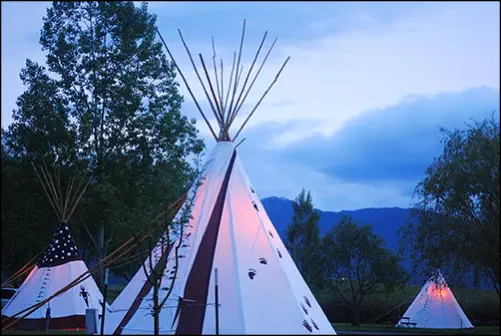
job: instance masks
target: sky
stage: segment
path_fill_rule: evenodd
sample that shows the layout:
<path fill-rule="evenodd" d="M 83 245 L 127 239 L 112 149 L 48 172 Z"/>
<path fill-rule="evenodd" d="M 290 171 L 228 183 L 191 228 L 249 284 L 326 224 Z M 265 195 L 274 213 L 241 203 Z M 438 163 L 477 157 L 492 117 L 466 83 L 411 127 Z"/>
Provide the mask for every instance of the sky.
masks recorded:
<path fill-rule="evenodd" d="M 500 25 L 499 2 L 164 2 L 151 2 L 148 9 L 157 16 L 157 24 L 207 114 L 211 113 L 179 38 L 177 28 L 181 30 L 193 54 L 201 52 L 206 60 L 211 60 L 212 52 L 211 36 L 215 38 L 217 57 L 225 60 L 225 71 L 229 72 L 233 53 L 239 46 L 243 19 L 246 19 L 246 34 L 242 60 L 243 66 L 248 69 L 264 32 L 268 31 L 267 47 L 277 35 L 278 40 L 232 129 L 233 134 L 267 87 L 286 58 L 291 57 L 280 78 L 252 117 L 239 138 L 246 139 L 239 148 L 240 157 L 260 198 L 275 196 L 294 199 L 303 187 L 311 192 L 315 208 L 334 211 L 378 207 L 410 207 L 415 200 L 412 196 L 415 185 L 424 178 L 426 168 L 441 151 L 439 127 L 453 128 L 462 127 L 472 119 L 482 119 L 499 112 L 500 52 Z M 2 127 L 9 126 L 16 99 L 24 90 L 19 73 L 27 58 L 43 63 L 44 55 L 38 42 L 43 17 L 50 2 L 1 2 Z M 197 125 L 210 153 L 215 143 L 183 84 L 179 87 L 185 98 L 183 113 L 198 120 Z"/>

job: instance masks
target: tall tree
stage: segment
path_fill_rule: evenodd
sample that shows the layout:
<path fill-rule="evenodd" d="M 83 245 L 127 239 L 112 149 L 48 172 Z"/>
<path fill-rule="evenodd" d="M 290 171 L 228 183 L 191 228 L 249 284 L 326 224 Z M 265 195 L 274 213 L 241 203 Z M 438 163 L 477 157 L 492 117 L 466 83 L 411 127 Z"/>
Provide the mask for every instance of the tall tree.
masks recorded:
<path fill-rule="evenodd" d="M 499 294 L 500 274 L 500 130 L 499 119 L 493 114 L 490 118 L 469 124 L 463 129 L 447 130 L 442 128 L 443 138 L 443 153 L 428 167 L 424 180 L 417 185 L 415 193 L 418 199 L 413 216 L 407 225 L 401 229 L 399 233 L 402 250 L 414 258 L 414 266 L 423 265 L 427 268 L 436 268 L 447 269 L 457 274 L 464 275 L 471 272 L 475 275 L 483 275 L 489 279 Z"/>
<path fill-rule="evenodd" d="M 358 226 L 351 217 L 343 216 L 340 222 L 331 229 L 323 239 L 323 266 L 325 287 L 338 293 L 343 299 L 350 314 L 352 325 L 359 325 L 360 310 L 364 299 L 369 295 L 379 293 L 390 293 L 395 289 L 404 285 L 408 280 L 408 275 L 400 264 L 400 258 L 393 252 L 385 248 L 383 238 L 375 234 L 370 225 Z"/>
<path fill-rule="evenodd" d="M 87 225 L 87 231 L 93 235 L 89 249 L 97 248 L 97 257 L 102 258 L 112 237 L 116 240 L 127 231 L 122 229 L 133 221 L 145 223 L 178 197 L 193 173 L 188 157 L 199 155 L 204 147 L 203 142 L 198 138 L 194 120 L 189 120 L 179 112 L 183 98 L 179 93 L 173 65 L 167 61 L 156 35 L 155 25 L 156 17 L 148 12 L 147 3 L 136 7 L 132 1 L 98 1 L 76 2 L 54 1 L 43 20 L 40 43 L 46 54 L 47 70 L 28 60 L 21 74 L 28 90 L 18 99 L 14 121 L 7 133 L 9 150 L 19 157 L 35 158 L 39 155 L 57 153 L 61 160 L 85 161 L 92 171 L 92 182 L 75 218 Z"/>
<path fill-rule="evenodd" d="M 46 68 L 28 59 L 25 66 L 20 73 L 20 79 L 28 89 L 17 98 L 17 107 L 13 112 L 13 123 L 9 126 L 8 131 L 2 131 L 2 140 L 5 144 L 5 150 L 9 150 L 9 155 L 33 160 L 44 156 L 49 161 L 53 161 L 57 158 L 62 162 L 73 162 L 76 158 L 77 148 L 75 147 L 76 137 L 75 125 L 70 122 L 70 110 L 64 96 L 60 93 L 57 80 L 50 77 Z"/>
<path fill-rule="evenodd" d="M 310 286 L 314 285 L 318 285 L 318 281 L 320 273 L 320 240 L 318 222 L 320 217 L 317 211 L 314 211 L 311 194 L 303 189 L 293 203 L 293 207 L 294 213 L 292 223 L 288 225 L 286 233 L 287 240 L 286 246 L 305 280 Z"/>

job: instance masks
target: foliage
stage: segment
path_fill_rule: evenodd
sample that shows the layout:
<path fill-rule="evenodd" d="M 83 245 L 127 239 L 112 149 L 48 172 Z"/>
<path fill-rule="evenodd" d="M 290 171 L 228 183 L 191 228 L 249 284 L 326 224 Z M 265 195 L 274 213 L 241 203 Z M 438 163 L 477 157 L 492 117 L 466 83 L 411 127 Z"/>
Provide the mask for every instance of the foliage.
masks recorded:
<path fill-rule="evenodd" d="M 291 256 L 306 282 L 311 286 L 317 284 L 320 278 L 321 267 L 320 260 L 320 242 L 318 222 L 320 217 L 313 207 L 311 194 L 303 189 L 293 203 L 293 207 L 294 213 L 292 223 L 288 225 L 286 233 L 287 239 L 285 243 L 287 248 L 291 254 Z"/>
<path fill-rule="evenodd" d="M 370 323 L 375 325 L 382 324 L 392 328 L 401 317 L 418 294 L 422 286 L 408 285 L 402 288 L 398 288 L 390 294 L 384 293 L 368 294 L 360 309 L 360 328 L 363 328 L 363 324 Z M 500 308 L 497 293 L 493 290 L 481 290 L 469 288 L 451 287 L 455 297 L 467 316 L 476 328 L 482 325 L 486 326 L 491 325 L 495 322 L 499 323 Z M 330 292 L 326 290 L 323 294 L 318 296 L 317 298 L 328 318 L 333 323 L 350 321 L 350 316 L 347 310 L 341 295 L 336 292 Z M 349 295 L 349 289 L 346 289 L 344 295 Z"/>
<path fill-rule="evenodd" d="M 444 151 L 426 170 L 426 177 L 417 185 L 415 193 L 418 199 L 412 220 L 399 231 L 401 251 L 410 255 L 414 260 L 414 267 L 421 265 L 430 268 L 448 269 L 454 273 L 464 275 L 473 272 L 477 281 L 483 273 L 490 280 L 499 294 L 500 272 L 500 131 L 499 120 L 494 115 L 490 118 L 480 122 L 475 121 L 464 129 L 446 130 L 442 128 Z"/>
<path fill-rule="evenodd" d="M 323 239 L 322 243 L 323 247 L 324 279 L 327 287 L 341 295 L 351 315 L 351 321 L 353 325 L 358 325 L 361 306 L 365 297 L 370 294 L 381 293 L 389 293 L 406 283 L 408 279 L 408 275 L 400 264 L 400 258 L 391 251 L 385 248 L 383 239 L 374 233 L 370 225 L 359 226 L 349 217 L 344 216 L 339 223 L 332 228 Z"/>
<path fill-rule="evenodd" d="M 140 237 L 134 232 L 134 241 L 138 248 L 141 261 L 144 260 L 142 267 L 147 282 L 151 284 L 152 288 L 152 298 L 147 300 L 152 302 L 150 313 L 153 317 L 153 327 L 154 335 L 159 335 L 160 331 L 160 314 L 162 310 L 166 308 L 167 301 L 172 293 L 178 276 L 180 253 L 182 247 L 186 247 L 186 237 L 185 233 L 186 227 L 192 217 L 192 210 L 198 188 L 200 187 L 203 178 L 201 175 L 202 171 L 199 171 L 191 189 L 188 191 L 187 196 L 181 198 L 184 202 L 180 204 L 177 214 L 174 210 L 178 207 L 169 208 L 159 220 L 161 224 L 155 222 L 151 229 L 148 238 L 148 244 L 146 249 L 142 246 Z M 158 241 L 154 247 L 152 243 L 154 239 Z M 154 255 L 161 259 L 154 260 Z M 168 260 L 174 260 L 173 265 Z M 162 258 L 166 258 L 163 263 Z"/>
<path fill-rule="evenodd" d="M 167 60 L 155 33 L 155 15 L 149 14 L 146 2 L 137 7 L 130 1 L 99 2 L 54 2 L 47 11 L 41 32 L 40 43 L 46 54 L 46 68 L 28 59 L 20 75 L 27 89 L 18 99 L 8 131 L 2 131 L 2 153 L 17 164 L 4 169 L 2 157 L 2 194 L 4 181 L 8 178 L 25 176 L 27 187 L 16 181 L 8 181 L 12 200 L 36 199 L 29 211 L 21 212 L 20 206 L 2 207 L 2 233 L 22 237 L 39 230 L 42 236 L 51 236 L 41 228 L 52 227 L 44 222 L 52 216 L 50 207 L 29 168 L 31 162 L 39 163 L 41 158 L 75 170 L 87 168 L 91 171 L 92 180 L 87 192 L 71 221 L 72 231 L 91 260 L 106 254 L 106 250 L 118 246 L 128 233 L 127 227 L 144 225 L 180 195 L 195 174 L 190 158 L 198 158 L 205 146 L 199 138 L 193 120 L 188 120 L 180 111 L 182 100 L 175 78 L 174 66 Z M 18 259 L 28 261 L 33 254 L 21 254 Z M 14 249 L 8 240 L 2 248 Z M 11 267 L 21 267 L 20 261 L 16 261 Z M 28 222 L 25 226 L 19 226 L 20 220 Z"/>
<path fill-rule="evenodd" d="M 44 248 L 42 241 L 48 242 L 54 229 L 54 214 L 33 171 L 31 165 L 27 162 L 10 157 L 6 152 L 2 143 L 1 172 L 1 246 L 2 281 L 16 271 Z M 12 285 L 21 285 L 18 281 Z"/>

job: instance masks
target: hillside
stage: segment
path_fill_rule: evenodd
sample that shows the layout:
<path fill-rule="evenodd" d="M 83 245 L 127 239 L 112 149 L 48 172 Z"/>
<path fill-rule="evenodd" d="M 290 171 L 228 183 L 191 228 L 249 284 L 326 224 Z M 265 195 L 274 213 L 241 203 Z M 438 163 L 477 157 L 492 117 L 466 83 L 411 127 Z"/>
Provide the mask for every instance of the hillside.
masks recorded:
<path fill-rule="evenodd" d="M 351 216 L 358 224 L 371 224 L 375 233 L 383 237 L 386 243 L 388 248 L 395 250 L 398 248 L 398 239 L 397 232 L 398 228 L 402 226 L 410 215 L 412 209 L 406 209 L 394 207 L 392 208 L 372 208 L 335 212 L 316 209 L 320 214 L 319 228 L 322 236 L 334 225 L 339 222 L 343 215 Z M 288 225 L 292 220 L 293 212 L 292 201 L 285 198 L 271 197 L 261 200 L 272 222 L 284 240 L 285 235 L 285 231 Z"/>

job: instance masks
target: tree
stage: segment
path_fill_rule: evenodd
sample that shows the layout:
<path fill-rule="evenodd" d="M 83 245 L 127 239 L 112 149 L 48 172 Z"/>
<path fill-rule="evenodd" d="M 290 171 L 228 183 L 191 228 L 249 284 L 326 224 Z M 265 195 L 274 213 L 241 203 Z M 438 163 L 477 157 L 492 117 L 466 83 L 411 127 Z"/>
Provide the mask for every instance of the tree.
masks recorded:
<path fill-rule="evenodd" d="M 160 335 L 160 314 L 171 294 L 173 290 L 179 268 L 180 248 L 186 245 L 185 227 L 191 218 L 192 208 L 195 199 L 196 193 L 202 181 L 198 177 L 194 182 L 193 187 L 189 193 L 189 197 L 182 197 L 180 206 L 172 206 L 166 210 L 162 219 L 162 226 L 155 223 L 148 237 L 147 251 L 145 251 L 141 243 L 141 239 L 136 233 L 137 228 L 133 228 L 133 232 L 134 240 L 139 250 L 141 260 L 144 260 L 142 267 L 146 280 L 151 285 L 152 295 L 151 301 L 152 301 L 151 313 L 153 317 L 153 325 L 154 335 Z M 170 258 L 174 260 L 174 265 L 168 268 Z M 154 247 L 152 241 L 155 239 L 159 241 Z"/>
<path fill-rule="evenodd" d="M 9 277 L 44 248 L 44 244 L 50 239 L 54 226 L 54 212 L 50 206 L 40 184 L 37 179 L 29 162 L 19 160 L 11 155 L 4 144 L 3 129 L 2 132 L 1 183 L 1 246 L 2 283 L 5 277 Z M 11 285 L 19 285 L 18 281 Z"/>
<path fill-rule="evenodd" d="M 292 223 L 288 225 L 286 233 L 287 240 L 285 244 L 302 275 L 306 282 L 311 286 L 318 284 L 320 272 L 320 242 L 318 222 L 320 217 L 318 213 L 313 207 L 311 194 L 303 189 L 293 203 L 293 207 L 294 213 Z"/>
<path fill-rule="evenodd" d="M 416 187 L 415 194 L 418 199 L 412 218 L 399 232 L 401 248 L 403 252 L 411 255 L 414 259 L 414 268 L 422 264 L 426 268 L 435 268 L 448 269 L 454 273 L 464 276 L 472 272 L 476 283 L 482 274 L 490 280 L 499 295 L 500 273 L 500 147 L 500 128 L 499 121 L 493 114 L 491 118 L 469 124 L 463 129 L 447 130 L 442 128 L 444 152 L 427 168 L 425 178 Z"/>
<path fill-rule="evenodd" d="M 394 253 L 384 247 L 384 240 L 373 232 L 370 225 L 359 226 L 349 217 L 343 216 L 340 222 L 331 229 L 322 240 L 323 250 L 323 264 L 325 287 L 337 292 L 343 299 L 350 314 L 352 325 L 359 325 L 360 309 L 365 297 L 371 294 L 384 293 L 390 293 L 395 289 L 404 285 L 408 281 L 408 276 L 403 267 L 399 264 L 400 258 Z"/>
<path fill-rule="evenodd" d="M 63 96 L 59 93 L 57 81 L 49 77 L 46 68 L 28 59 L 25 68 L 21 69 L 20 77 L 27 90 L 18 97 L 17 102 L 18 108 L 13 111 L 13 122 L 6 133 L 2 129 L 2 140 L 5 144 L 5 149 L 9 150 L 9 154 L 19 158 L 24 157 L 31 160 L 42 157 L 51 156 L 45 159 L 50 162 L 57 159 L 63 163 L 74 162 L 76 158 L 76 149 L 75 145 L 76 137 L 75 125 L 70 122 L 69 117 L 70 111 Z"/>
<path fill-rule="evenodd" d="M 121 240 L 131 222 L 148 223 L 159 212 L 174 200 L 193 175 L 193 169 L 187 158 L 201 154 L 205 144 L 197 136 L 194 120 L 188 120 L 180 111 L 182 100 L 175 78 L 174 66 L 167 61 L 160 42 L 156 39 L 155 16 L 148 13 L 147 3 L 142 3 L 138 8 L 130 1 L 99 1 L 77 2 L 55 1 L 47 11 L 41 32 L 40 43 L 46 54 L 47 69 L 29 60 L 20 75 L 28 89 L 18 99 L 13 122 L 6 133 L 8 150 L 21 159 L 32 160 L 48 154 L 69 161 L 84 161 L 92 171 L 92 181 L 76 218 L 80 224 L 85 223 L 91 239 L 82 239 L 86 248 L 96 251 L 90 256 L 100 259 L 106 254 L 107 246 Z"/>

